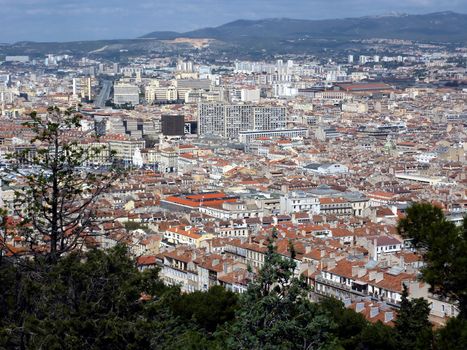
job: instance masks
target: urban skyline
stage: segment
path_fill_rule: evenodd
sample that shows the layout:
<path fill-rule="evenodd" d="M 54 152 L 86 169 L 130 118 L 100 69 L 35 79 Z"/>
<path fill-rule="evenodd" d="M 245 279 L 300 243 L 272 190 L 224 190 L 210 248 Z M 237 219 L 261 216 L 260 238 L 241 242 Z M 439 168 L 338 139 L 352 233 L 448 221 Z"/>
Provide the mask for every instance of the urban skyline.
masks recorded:
<path fill-rule="evenodd" d="M 5 40 L 61 38 L 130 37 L 134 39 L 69 42 L 23 42 L 0 45 L 0 349 L 226 349 L 464 350 L 467 327 L 467 64 L 467 15 L 462 1 L 436 3 L 430 0 L 409 0 L 401 4 L 382 1 L 372 5 L 369 0 L 285 1 L 147 1 L 101 1 L 17 0 L 25 15 L 15 11 L 12 1 L 0 0 Z M 285 18 L 334 18 L 345 16 L 367 16 L 317 21 Z M 429 14 L 370 16 L 391 11 Z M 237 20 L 217 27 L 205 28 L 237 18 L 269 18 L 261 20 Z"/>

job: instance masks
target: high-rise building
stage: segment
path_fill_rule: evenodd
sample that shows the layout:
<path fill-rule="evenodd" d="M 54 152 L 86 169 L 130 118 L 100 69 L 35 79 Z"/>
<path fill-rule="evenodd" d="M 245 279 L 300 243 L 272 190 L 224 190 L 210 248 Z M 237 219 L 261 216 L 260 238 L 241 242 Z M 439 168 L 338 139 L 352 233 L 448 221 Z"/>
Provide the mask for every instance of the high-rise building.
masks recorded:
<path fill-rule="evenodd" d="M 265 106 L 261 106 L 246 104 L 201 103 L 198 107 L 199 123 L 199 135 L 214 135 L 229 138 L 237 138 L 240 131 L 255 130 L 267 130 L 282 129 L 286 127 L 286 107 Z"/>
<path fill-rule="evenodd" d="M 348 63 L 351 64 L 354 62 L 354 56 L 352 55 L 348 55 Z"/>
<path fill-rule="evenodd" d="M 170 136 L 183 136 L 185 133 L 185 121 L 183 115 L 161 115 L 161 130 L 163 135 Z"/>
<path fill-rule="evenodd" d="M 127 84 L 115 84 L 114 87 L 114 103 L 117 105 L 126 104 L 139 105 L 139 87 L 135 85 Z"/>
<path fill-rule="evenodd" d="M 362 65 L 366 64 L 368 59 L 367 56 L 361 55 L 359 57 L 359 63 Z"/>
<path fill-rule="evenodd" d="M 73 78 L 72 83 L 73 98 L 77 98 L 77 79 L 75 78 Z"/>
<path fill-rule="evenodd" d="M 87 101 L 91 101 L 92 99 L 92 79 L 90 76 L 88 77 L 81 78 L 81 98 L 87 100 Z"/>

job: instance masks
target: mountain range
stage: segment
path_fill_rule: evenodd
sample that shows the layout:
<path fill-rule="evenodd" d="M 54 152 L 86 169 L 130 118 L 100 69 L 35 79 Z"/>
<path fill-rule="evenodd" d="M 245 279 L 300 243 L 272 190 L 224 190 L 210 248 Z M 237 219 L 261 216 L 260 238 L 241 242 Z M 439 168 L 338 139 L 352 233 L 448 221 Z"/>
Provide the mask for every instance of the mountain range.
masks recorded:
<path fill-rule="evenodd" d="M 421 15 L 392 14 L 392 15 L 337 19 L 315 20 L 279 18 L 256 20 L 239 20 L 216 27 L 205 28 L 183 33 L 171 32 L 153 32 L 143 36 L 142 38 L 150 38 L 162 40 L 168 40 L 182 37 L 187 38 L 211 38 L 226 42 L 240 43 L 254 39 L 302 40 L 307 38 L 347 40 L 377 38 L 443 42 L 467 42 L 467 14 L 461 14 L 447 11 Z"/>
<path fill-rule="evenodd" d="M 221 52 L 238 58 L 245 57 L 256 58 L 264 54 L 268 55 L 292 53 L 298 54 L 323 52 L 323 50 L 331 49 L 337 52 L 350 47 L 364 46 L 360 41 L 364 39 L 399 39 L 460 45 L 467 45 L 467 15 L 448 11 L 421 15 L 394 14 L 353 18 L 317 20 L 278 18 L 257 20 L 239 20 L 216 27 L 209 27 L 182 33 L 165 31 L 152 32 L 136 39 L 87 41 L 51 43 L 25 42 L 0 45 L 0 59 L 6 55 L 27 55 L 39 57 L 49 53 L 64 54 L 93 55 L 118 60 L 125 56 L 154 53 L 182 55 L 190 50 L 195 50 L 209 54 Z"/>

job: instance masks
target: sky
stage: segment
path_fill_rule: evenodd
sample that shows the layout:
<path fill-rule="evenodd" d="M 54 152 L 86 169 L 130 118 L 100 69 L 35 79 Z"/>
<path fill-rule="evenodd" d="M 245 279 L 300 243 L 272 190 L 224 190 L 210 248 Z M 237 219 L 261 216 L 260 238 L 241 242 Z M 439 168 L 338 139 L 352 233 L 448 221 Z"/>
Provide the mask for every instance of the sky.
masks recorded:
<path fill-rule="evenodd" d="M 151 32 L 168 30 L 182 32 L 211 26 L 215 26 L 239 19 L 257 19 L 282 17 L 304 19 L 320 19 L 354 17 L 385 14 L 393 12 L 419 14 L 449 10 L 467 14 L 467 0 L 0 0 L 0 43 L 11 43 L 21 41 L 64 41 L 135 38 Z"/>

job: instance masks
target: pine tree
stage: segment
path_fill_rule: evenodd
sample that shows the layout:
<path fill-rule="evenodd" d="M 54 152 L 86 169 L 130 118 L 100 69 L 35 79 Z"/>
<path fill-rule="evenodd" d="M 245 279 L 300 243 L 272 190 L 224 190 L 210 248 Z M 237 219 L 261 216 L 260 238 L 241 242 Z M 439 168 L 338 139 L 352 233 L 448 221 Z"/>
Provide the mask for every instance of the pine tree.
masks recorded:
<path fill-rule="evenodd" d="M 457 303 L 460 311 L 460 317 L 467 318 L 467 272 L 466 268 L 467 264 L 467 220 L 465 217 L 463 227 L 457 227 L 451 222 L 446 219 L 440 208 L 427 203 L 417 203 L 408 208 L 406 217 L 399 221 L 398 230 L 403 237 L 411 239 L 414 245 L 423 255 L 425 265 L 422 269 L 422 279 L 430 285 L 430 291 Z"/>
<path fill-rule="evenodd" d="M 311 303 L 308 299 L 309 289 L 304 281 L 294 276 L 295 263 L 293 259 L 293 250 L 290 258 L 281 256 L 276 251 L 273 240 L 270 240 L 264 264 L 257 277 L 249 286 L 247 291 L 240 299 L 240 306 L 233 324 L 226 329 L 227 347 L 233 349 L 322 349 L 335 348 L 338 342 L 333 333 L 335 326 L 327 314 L 316 304 Z"/>
<path fill-rule="evenodd" d="M 430 308 L 427 301 L 422 298 L 420 298 L 409 300 L 407 287 L 404 284 L 400 307 L 395 324 L 395 328 L 400 349 L 426 350 L 432 348 L 432 326 L 428 318 L 430 312 Z"/>
<path fill-rule="evenodd" d="M 15 215 L 22 219 L 21 234 L 31 253 L 44 255 L 49 262 L 56 262 L 60 256 L 77 248 L 88 236 L 93 235 L 92 228 L 95 219 L 94 215 L 96 202 L 118 176 L 119 172 L 113 166 L 95 171 L 82 168 L 97 159 L 103 150 L 99 147 L 81 148 L 78 138 L 73 138 L 72 134 L 80 129 L 82 116 L 70 109 L 63 111 L 55 107 L 50 107 L 46 116 L 40 116 L 34 112 L 30 114 L 30 120 L 24 124 L 33 134 L 30 149 L 9 155 L 14 165 L 13 170 L 21 185 L 15 193 Z"/>

